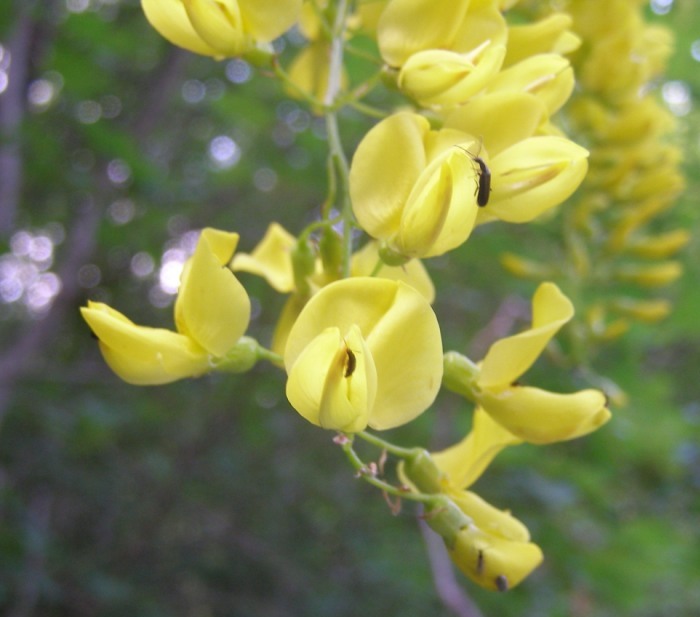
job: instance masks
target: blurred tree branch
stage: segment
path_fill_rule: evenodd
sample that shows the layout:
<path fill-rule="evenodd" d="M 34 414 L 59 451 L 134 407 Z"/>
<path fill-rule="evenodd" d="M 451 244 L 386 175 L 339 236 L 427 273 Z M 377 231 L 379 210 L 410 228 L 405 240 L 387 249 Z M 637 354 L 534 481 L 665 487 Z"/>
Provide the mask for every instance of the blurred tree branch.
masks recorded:
<path fill-rule="evenodd" d="M 424 521 L 419 520 L 419 527 L 425 543 L 436 591 L 440 600 L 447 609 L 457 617 L 483 617 L 482 613 L 457 581 L 452 564 L 447 553 L 442 539 L 428 527 Z"/>
<path fill-rule="evenodd" d="M 26 105 L 26 92 L 31 56 L 32 41 L 36 28 L 36 23 L 32 14 L 30 3 L 14 3 L 18 5 L 16 21 L 5 52 L 9 55 L 8 80 L 7 87 L 0 99 L 0 237 L 7 237 L 12 233 L 21 193 L 23 178 L 21 135 L 21 126 L 24 118 Z"/>
<path fill-rule="evenodd" d="M 114 189 L 103 172 L 85 203 L 76 209 L 74 218 L 68 225 L 65 244 L 67 248 L 57 268 L 62 287 L 49 312 L 42 320 L 25 322 L 18 330 L 13 342 L 5 348 L 0 357 L 0 422 L 6 413 L 12 394 L 14 384 L 24 376 L 30 374 L 42 366 L 37 360 L 41 354 L 44 358 L 48 357 L 52 341 L 60 331 L 69 311 L 74 310 L 82 294 L 77 275 L 81 266 L 89 262 L 97 247 L 97 234 L 104 207 L 109 201 Z M 143 145 L 153 130 L 178 83 L 178 78 L 184 70 L 189 54 L 171 47 L 151 76 L 149 94 L 137 114 L 124 129 L 139 145 Z M 14 209 L 19 198 L 17 194 L 5 196 L 9 204 L 11 196 Z M 17 149 L 17 158 L 13 165 L 19 166 L 21 175 L 21 158 Z M 26 88 L 21 88 L 20 103 Z M 27 16 L 30 25 L 32 19 Z"/>

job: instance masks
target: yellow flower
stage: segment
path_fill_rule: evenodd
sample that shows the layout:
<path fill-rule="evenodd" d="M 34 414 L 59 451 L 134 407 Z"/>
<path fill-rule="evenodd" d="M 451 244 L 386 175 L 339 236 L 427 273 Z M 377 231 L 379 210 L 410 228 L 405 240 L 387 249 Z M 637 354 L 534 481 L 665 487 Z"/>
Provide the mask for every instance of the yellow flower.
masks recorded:
<path fill-rule="evenodd" d="M 612 308 L 617 312 L 643 322 L 650 323 L 654 323 L 663 319 L 669 315 L 672 309 L 670 301 L 663 299 L 639 300 L 640 299 L 622 297 L 615 300 L 612 304 Z"/>
<path fill-rule="evenodd" d="M 272 222 L 261 241 L 250 254 L 237 253 L 232 262 L 232 270 L 249 272 L 262 277 L 277 291 L 284 294 L 292 294 L 282 310 L 273 337 L 272 350 L 282 355 L 289 331 L 308 299 L 308 293 L 302 295 L 296 287 L 292 256 L 298 240 L 277 223 Z M 435 289 L 430 277 L 420 260 L 412 260 L 399 267 L 383 265 L 376 273 L 376 277 L 394 280 L 400 280 L 415 288 L 432 304 L 435 297 Z M 350 269 L 351 277 L 371 276 L 380 261 L 377 242 L 370 242 L 352 255 Z M 323 270 L 322 259 L 316 258 L 314 267 L 307 279 L 309 293 L 313 294 L 333 280 Z"/>
<path fill-rule="evenodd" d="M 504 64 L 509 66 L 527 57 L 539 54 L 552 52 L 562 54 L 567 54 L 578 48 L 581 42 L 579 37 L 570 31 L 573 19 L 568 15 L 563 13 L 554 13 L 537 22 L 520 25 L 510 26 L 508 30 L 508 50 Z"/>
<path fill-rule="evenodd" d="M 142 0 L 142 7 L 149 22 L 161 35 L 175 45 L 199 54 L 220 57 L 239 55 L 254 48 L 260 43 L 268 43 L 280 36 L 293 25 L 298 18 L 301 10 L 302 0 L 257 0 L 253 2 L 242 0 Z"/>
<path fill-rule="evenodd" d="M 252 273 L 265 278 L 272 288 L 281 293 L 289 293 L 293 291 L 295 286 L 291 254 L 296 243 L 296 238 L 274 221 L 269 226 L 263 238 L 250 254 L 242 253 L 236 254 L 232 262 L 232 270 L 237 271 L 243 271 Z"/>
<path fill-rule="evenodd" d="M 634 239 L 629 245 L 628 250 L 639 257 L 654 259 L 662 259 L 673 256 L 685 246 L 691 240 L 691 233 L 685 229 L 678 229 L 661 234 L 651 235 Z"/>
<path fill-rule="evenodd" d="M 89 302 L 87 307 L 81 308 L 81 313 L 97 337 L 105 361 L 118 376 L 129 383 L 141 385 L 154 385 L 167 383 L 187 377 L 197 376 L 211 369 L 214 362 L 222 358 L 235 347 L 247 328 L 250 316 L 250 301 L 243 287 L 228 267 L 238 242 L 238 235 L 208 228 L 203 230 L 193 255 L 184 268 L 175 309 L 176 332 L 164 329 L 136 325 L 119 312 L 102 303 Z"/>
<path fill-rule="evenodd" d="M 487 40 L 494 44 L 505 45 L 507 38 L 506 23 L 497 6 L 491 2 L 471 2 L 471 0 L 391 0 L 379 19 L 377 35 L 381 55 L 390 67 L 402 67 L 412 55 L 421 51 L 442 49 L 462 53 L 467 53 L 477 48 Z"/>
<path fill-rule="evenodd" d="M 504 45 L 492 45 L 488 41 L 468 53 L 459 53 L 447 50 L 437 49 L 418 52 L 410 56 L 399 72 L 398 85 L 401 90 L 424 106 L 449 106 L 463 103 L 475 94 L 484 89 L 489 82 L 499 71 L 506 51 Z"/>
<path fill-rule="evenodd" d="M 489 504 L 473 492 L 466 491 L 459 494 L 452 494 L 449 498 L 474 522 L 459 531 L 452 546 L 447 546 L 451 559 L 465 575 L 484 588 L 496 591 L 506 591 L 515 587 L 542 562 L 543 554 L 539 546 L 531 542 L 527 528 L 507 511 L 500 510 Z"/>
<path fill-rule="evenodd" d="M 517 385 L 516 381 L 534 362 L 558 330 L 573 317 L 574 309 L 568 298 L 553 283 L 543 283 L 538 288 L 532 300 L 532 327 L 524 332 L 498 341 L 492 345 L 482 363 L 476 382 L 478 402 L 494 419 L 516 436 L 532 443 L 542 444 L 571 439 L 584 435 L 597 429 L 610 418 L 604 394 L 597 390 L 584 390 L 571 394 L 557 394 L 531 387 Z"/>
<path fill-rule="evenodd" d="M 498 453 L 506 447 L 523 443 L 522 439 L 514 435 L 496 421 L 479 406 L 474 411 L 471 430 L 463 440 L 452 446 L 439 452 L 431 453 L 431 457 L 443 476 L 441 481 L 444 491 L 464 490 L 474 484 Z"/>
<path fill-rule="evenodd" d="M 476 367 L 454 351 L 445 355 L 445 384 L 451 389 L 474 399 L 492 418 L 516 437 L 534 444 L 543 444 L 572 439 L 592 432 L 609 420 L 610 415 L 604 394 L 597 390 L 589 389 L 570 394 L 557 394 L 536 388 L 519 385 L 516 380 L 531 366 L 558 330 L 574 316 L 573 305 L 553 283 L 542 283 L 533 297 L 532 327 L 522 333 L 499 340 L 491 346 L 480 366 Z"/>
<path fill-rule="evenodd" d="M 431 511 L 426 514 L 426 522 L 443 536 L 451 558 L 464 574 L 483 587 L 494 590 L 504 591 L 517 585 L 542 561 L 542 553 L 539 547 L 531 542 L 527 528 L 507 511 L 499 510 L 474 493 L 465 489 L 475 482 L 495 456 L 504 448 L 523 442 L 497 423 L 482 408 L 476 408 L 472 429 L 465 439 L 446 450 L 428 455 L 424 454 L 406 462 L 400 469 L 400 474 L 415 491 L 444 494 L 450 501 L 443 521 L 438 512 L 433 514 L 437 520 L 431 520 Z M 451 504 L 457 507 L 460 512 L 450 512 Z"/>
<path fill-rule="evenodd" d="M 466 150 L 477 147 L 475 137 L 453 131 L 442 132 L 431 131 L 428 121 L 422 116 L 405 112 L 392 115 L 372 128 L 360 143 L 353 157 L 350 175 L 350 190 L 354 211 L 360 225 L 369 235 L 384 242 L 391 251 L 406 258 L 435 256 L 462 245 L 472 231 L 477 212 L 475 189 L 477 174 L 474 163 L 463 149 L 451 147 L 458 142 Z"/>
<path fill-rule="evenodd" d="M 573 193 L 587 174 L 587 150 L 560 136 L 539 134 L 548 116 L 545 100 L 531 92 L 514 89 L 486 93 L 457 108 L 447 116 L 441 133 L 449 134 L 478 135 L 487 155 L 481 154 L 490 168 L 492 190 L 487 207 L 478 209 L 477 225 L 497 218 L 507 222 L 518 223 L 527 222 L 558 205 Z"/>
<path fill-rule="evenodd" d="M 334 282 L 321 289 L 302 309 L 288 336 L 284 357 L 288 378 L 286 392 L 291 405 L 307 420 L 324 428 L 352 432 L 360 431 L 369 426 L 379 430 L 391 428 L 408 422 L 423 412 L 433 401 L 439 389 L 442 375 L 442 347 L 438 322 L 428 302 L 418 291 L 399 281 L 361 277 Z"/>
<path fill-rule="evenodd" d="M 569 98 L 574 86 L 574 76 L 573 71 L 568 60 L 558 54 L 540 54 L 526 58 L 515 64 L 503 70 L 491 79 L 486 90 L 490 92 L 505 91 L 526 92 L 534 94 L 545 103 L 548 115 L 552 115 L 558 111 Z"/>
<path fill-rule="evenodd" d="M 294 86 L 286 88 L 289 95 L 297 97 L 300 91 L 318 101 L 323 101 L 328 88 L 329 78 L 329 68 L 330 46 L 329 42 L 325 40 L 313 41 L 296 55 L 289 69 L 289 78 Z M 342 87 L 346 86 L 348 81 L 346 73 L 343 69 L 341 80 Z M 315 110 L 318 114 L 322 113 L 322 110 Z"/>
<path fill-rule="evenodd" d="M 666 261 L 657 264 L 648 266 L 632 265 L 624 265 L 619 267 L 615 272 L 615 276 L 618 280 L 635 284 L 643 287 L 654 288 L 668 285 L 676 280 L 681 276 L 683 271 L 682 264 L 677 261 Z"/>

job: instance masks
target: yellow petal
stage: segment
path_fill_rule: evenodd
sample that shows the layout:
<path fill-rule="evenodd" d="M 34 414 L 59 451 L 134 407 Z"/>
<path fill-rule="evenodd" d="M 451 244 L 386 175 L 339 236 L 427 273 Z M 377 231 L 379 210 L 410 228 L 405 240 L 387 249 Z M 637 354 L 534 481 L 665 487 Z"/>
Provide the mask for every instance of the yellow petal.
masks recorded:
<path fill-rule="evenodd" d="M 280 225 L 273 222 L 269 226 L 264 236 L 251 254 L 239 253 L 233 258 L 232 267 L 234 271 L 245 271 L 264 277 L 275 290 L 281 293 L 288 293 L 294 290 L 294 278 L 290 254 L 296 242 L 295 238 Z"/>
<path fill-rule="evenodd" d="M 167 383 L 187 377 L 197 376 L 207 371 L 209 367 L 207 352 L 187 337 L 165 329 L 137 326 L 122 314 L 102 303 L 89 302 L 87 307 L 81 308 L 81 314 L 99 340 L 101 351 L 106 362 L 115 373 L 126 382 L 138 385 L 155 385 Z"/>
<path fill-rule="evenodd" d="M 301 311 L 308 299 L 298 294 L 292 294 L 283 307 L 277 322 L 273 336 L 271 345 L 271 349 L 275 354 L 283 355 L 289 334 Z"/>
<path fill-rule="evenodd" d="M 552 283 L 543 283 L 537 289 L 532 302 L 533 310 L 532 327 L 522 333 L 502 339 L 492 345 L 483 361 L 480 374 L 477 381 L 478 386 L 484 390 L 504 388 L 510 385 L 532 365 L 558 330 L 573 317 L 574 307 L 568 298 Z"/>
<path fill-rule="evenodd" d="M 417 290 L 432 304 L 435 298 L 435 289 L 429 274 L 420 260 L 413 259 L 401 266 L 391 266 L 383 265 L 375 276 L 392 280 L 401 280 Z M 362 276 L 369 276 L 373 273 L 379 262 L 379 248 L 377 242 L 371 241 L 353 254 L 351 262 L 351 276 L 355 277 Z"/>
<path fill-rule="evenodd" d="M 270 42 L 282 35 L 293 26 L 300 16 L 303 0 L 237 0 L 246 30 L 258 41 Z"/>
<path fill-rule="evenodd" d="M 434 462 L 445 475 L 450 486 L 461 489 L 471 486 L 481 475 L 498 453 L 507 446 L 521 443 L 522 439 L 515 436 L 495 421 L 481 408 L 477 407 L 474 413 L 472 428 L 465 439 L 451 447 L 431 455 Z"/>
<path fill-rule="evenodd" d="M 455 564 L 463 573 L 480 586 L 495 591 L 506 591 L 515 587 L 541 563 L 543 556 L 540 548 L 535 544 L 527 541 L 509 540 L 490 534 L 476 526 L 466 526 L 457 536 L 456 542 L 453 548 L 448 547 L 449 554 Z"/>
<path fill-rule="evenodd" d="M 431 250 L 444 226 L 452 197 L 452 188 L 453 178 L 449 165 L 439 164 L 428 168 L 419 178 L 403 210 L 399 230 L 392 243 L 397 252 L 410 257 L 419 257 L 426 256 Z"/>
<path fill-rule="evenodd" d="M 452 148 L 446 155 L 435 159 L 425 170 L 418 179 L 404 207 L 400 224 L 399 233 L 394 242 L 396 250 L 404 255 L 428 257 L 440 255 L 461 245 L 467 240 L 473 229 L 477 214 L 476 195 L 474 187 L 478 187 L 477 172 L 471 156 L 461 148 Z"/>
<path fill-rule="evenodd" d="M 199 36 L 209 45 L 215 49 L 222 55 L 240 55 L 254 45 L 252 38 L 245 32 L 243 20 L 237 0 L 182 0 L 191 24 Z"/>
<path fill-rule="evenodd" d="M 446 50 L 429 50 L 417 53 L 409 57 L 399 73 L 398 82 L 400 89 L 422 104 L 428 106 L 451 106 L 463 103 L 483 89 L 491 78 L 499 71 L 505 54 L 505 47 L 500 45 L 492 45 L 488 43 L 471 53 L 461 54 Z"/>
<path fill-rule="evenodd" d="M 202 231 L 194 253 L 183 273 L 181 285 L 175 307 L 175 319 L 178 331 L 194 340 L 214 356 L 222 356 L 234 346 L 247 329 L 250 317 L 250 301 L 245 290 L 228 266 L 231 261 L 238 242 L 238 235 L 207 228 Z"/>
<path fill-rule="evenodd" d="M 572 43 L 577 40 L 575 36 L 573 42 L 567 35 L 572 34 L 568 31 L 572 24 L 572 17 L 563 13 L 555 13 L 537 22 L 520 25 L 509 26 L 508 37 L 508 44 L 507 65 L 511 65 L 530 56 L 555 51 L 565 53 L 572 50 L 569 45 L 565 45 L 566 51 L 558 48 L 561 42 Z"/>
<path fill-rule="evenodd" d="M 521 92 L 495 92 L 482 94 L 456 109 L 447 116 L 444 126 L 478 136 L 493 157 L 512 145 L 532 136 L 548 115 L 542 102 L 532 94 Z"/>
<path fill-rule="evenodd" d="M 213 56 L 220 56 L 221 52 L 204 41 L 194 29 L 185 10 L 182 0 L 141 0 L 142 7 L 148 21 L 161 35 L 173 44 L 198 54 Z"/>
<path fill-rule="evenodd" d="M 323 39 L 311 43 L 298 52 L 289 68 L 288 74 L 290 80 L 295 87 L 306 95 L 323 102 L 328 86 L 330 49 L 330 45 L 327 40 Z M 341 88 L 345 88 L 348 82 L 347 72 L 342 68 L 341 79 Z M 286 87 L 287 92 L 292 96 L 299 98 L 299 92 L 291 87 Z M 322 115 L 323 111 L 315 109 L 316 114 Z"/>
<path fill-rule="evenodd" d="M 380 50 L 383 58 L 391 66 L 400 67 L 412 53 L 426 49 L 449 48 L 469 8 L 470 0 L 394 0 L 389 3 L 379 19 L 377 36 Z"/>
<path fill-rule="evenodd" d="M 505 46 L 508 42 L 508 28 L 505 18 L 491 0 L 471 0 L 468 11 L 461 23 L 457 32 L 454 37 L 454 42 L 449 45 L 440 45 L 436 47 L 445 47 L 460 52 L 472 50 L 487 42 L 497 45 Z"/>
<path fill-rule="evenodd" d="M 303 350 L 289 370 L 286 393 L 291 405 L 308 421 L 327 429 L 355 432 L 366 428 L 369 415 L 374 405 L 377 377 L 372 357 L 357 327 L 353 327 L 344 338 L 338 328 L 329 327 L 316 336 Z"/>
<path fill-rule="evenodd" d="M 393 115 L 374 126 L 361 141 L 353 157 L 349 180 L 353 210 L 361 227 L 372 237 L 381 239 L 392 236 L 398 230 L 402 209 L 418 178 L 427 165 L 424 140 L 430 129 L 428 121 L 422 116 L 405 112 Z"/>
<path fill-rule="evenodd" d="M 487 413 L 510 432 L 528 442 L 538 444 L 545 444 L 573 439 L 588 434 L 606 423 L 610 418 L 610 413 L 606 406 L 605 394 L 597 390 L 585 390 L 570 394 L 558 394 L 530 387 L 513 386 L 497 393 L 485 391 L 479 396 L 479 401 Z"/>
<path fill-rule="evenodd" d="M 507 540 L 526 542 L 530 540 L 530 535 L 526 526 L 507 511 L 501 510 L 493 506 L 476 494 L 470 491 L 449 491 L 447 494 L 463 513 L 470 517 L 475 525 L 487 534 Z"/>
<path fill-rule="evenodd" d="M 488 90 L 492 92 L 499 91 L 514 91 L 531 93 L 542 100 L 550 114 L 553 114 L 563 106 L 570 96 L 574 86 L 574 78 L 573 71 L 568 60 L 558 54 L 540 54 L 525 59 L 499 73 L 489 83 Z"/>
<path fill-rule="evenodd" d="M 588 151 L 567 139 L 555 136 L 544 136 L 526 139 L 507 149 L 491 159 L 492 193 L 488 208 L 483 209 L 483 213 L 489 216 L 494 216 L 508 222 L 519 223 L 530 221 L 549 209 L 563 202 L 575 191 L 586 175 Z"/>
<path fill-rule="evenodd" d="M 327 328 L 337 328 L 340 333 L 347 333 L 355 326 L 359 328 L 374 361 L 377 375 L 377 390 L 375 402 L 368 419 L 369 426 L 376 429 L 386 429 L 406 423 L 424 411 L 433 401 L 439 389 L 442 375 L 442 347 L 437 320 L 429 304 L 421 294 L 404 283 L 385 279 L 358 277 L 334 282 L 321 289 L 304 307 L 289 334 L 284 356 L 285 365 L 289 373 L 308 344 Z"/>

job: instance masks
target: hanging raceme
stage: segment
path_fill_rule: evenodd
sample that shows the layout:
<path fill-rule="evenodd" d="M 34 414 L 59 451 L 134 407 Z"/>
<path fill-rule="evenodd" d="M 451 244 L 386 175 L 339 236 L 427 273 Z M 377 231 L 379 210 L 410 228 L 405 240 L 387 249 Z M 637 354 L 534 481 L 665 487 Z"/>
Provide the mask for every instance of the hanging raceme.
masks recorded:
<path fill-rule="evenodd" d="M 526 442 L 541 445 L 582 437 L 603 426 L 611 418 L 605 395 L 594 387 L 563 395 L 522 384 L 519 380 L 574 315 L 574 304 L 555 284 L 541 281 L 561 274 L 561 263 L 540 263 L 533 257 L 506 256 L 510 269 L 537 281 L 529 329 L 493 342 L 480 363 L 456 351 L 443 352 L 441 326 L 431 304 L 444 290 L 436 290 L 421 258 L 442 256 L 470 241 L 474 228 L 489 223 L 492 234 L 500 234 L 504 223 L 526 224 L 560 207 L 576 227 L 576 270 L 582 278 L 596 269 L 588 251 L 598 213 L 615 204 L 615 217 L 605 229 L 604 249 L 629 259 L 608 269 L 610 277 L 638 285 L 664 285 L 680 273 L 673 256 L 689 239 L 684 230 L 651 231 L 643 227 L 669 205 L 662 192 L 677 192 L 683 183 L 673 171 L 679 160 L 673 147 L 665 150 L 663 165 L 638 140 L 642 131 L 654 141 L 667 131 L 668 120 L 656 105 L 632 100 L 630 88 L 659 69 L 665 49 L 662 40 L 649 48 L 644 64 L 620 82 L 600 73 L 603 54 L 586 46 L 592 36 L 608 37 L 605 63 L 655 37 L 617 0 L 609 4 L 622 21 L 593 19 L 584 0 L 571 0 L 571 15 L 558 12 L 527 20 L 530 3 L 512 20 L 513 0 L 271 0 L 141 0 L 148 21 L 168 40 L 193 52 L 218 58 L 255 52 L 271 54 L 264 73 L 280 81 L 280 96 L 289 95 L 325 121 L 327 193 L 307 225 L 291 233 L 274 221 L 251 252 L 234 255 L 239 235 L 206 228 L 183 272 L 175 310 L 176 331 L 137 326 L 107 305 L 91 302 L 81 312 L 98 339 L 105 360 L 118 376 L 133 384 L 160 384 L 213 371 L 246 371 L 262 358 L 286 373 L 285 391 L 291 407 L 311 425 L 332 431 L 356 475 L 394 499 L 421 503 L 425 522 L 440 535 L 454 564 L 478 586 L 503 592 L 521 583 L 543 560 L 526 527 L 506 510 L 495 508 L 470 490 L 502 449 Z M 399 446 L 370 432 L 399 427 L 440 406 L 435 400 L 443 386 L 469 401 L 472 426 L 465 438 L 437 453 Z M 669 311 L 664 301 L 646 301 L 627 293 L 592 303 L 583 314 L 604 336 L 621 332 L 630 318 L 652 321 Z M 262 276 L 276 292 L 287 295 L 267 348 L 249 333 L 250 301 L 238 277 Z M 571 108 L 580 138 L 567 134 L 554 117 L 571 97 L 577 67 L 583 67 L 582 85 L 598 93 Z M 594 163 L 595 197 L 583 199 L 573 209 L 566 203 L 587 175 L 589 151 L 578 142 L 591 143 L 605 164 Z M 349 163 L 340 125 L 360 112 L 372 117 Z M 353 444 L 361 438 L 376 450 L 381 463 L 387 455 L 399 460 L 396 474 L 361 459 Z M 293 59 L 274 57 L 272 42 L 297 23 L 300 36 L 290 36 Z M 356 83 L 356 61 L 370 64 L 374 72 Z M 608 309 L 625 317 L 616 323 L 605 322 Z M 252 329 L 267 332 L 268 324 L 253 323 Z M 612 24 L 624 24 L 622 35 Z"/>

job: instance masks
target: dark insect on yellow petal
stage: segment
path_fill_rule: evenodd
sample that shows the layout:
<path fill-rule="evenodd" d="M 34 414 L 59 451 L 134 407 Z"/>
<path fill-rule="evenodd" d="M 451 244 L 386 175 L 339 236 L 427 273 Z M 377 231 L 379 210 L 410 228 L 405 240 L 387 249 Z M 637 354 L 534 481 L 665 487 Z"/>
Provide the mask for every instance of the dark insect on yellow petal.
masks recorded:
<path fill-rule="evenodd" d="M 350 377 L 354 372 L 356 368 L 356 357 L 354 353 L 348 348 L 346 350 L 347 354 L 347 358 L 346 360 L 344 377 Z"/>

